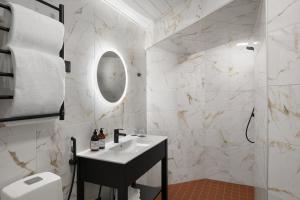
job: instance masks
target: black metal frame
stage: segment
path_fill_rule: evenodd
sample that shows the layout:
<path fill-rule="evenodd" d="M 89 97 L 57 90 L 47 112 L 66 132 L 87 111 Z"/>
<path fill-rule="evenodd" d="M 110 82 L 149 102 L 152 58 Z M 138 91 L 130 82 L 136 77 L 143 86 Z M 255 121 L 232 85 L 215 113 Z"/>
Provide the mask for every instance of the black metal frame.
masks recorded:
<path fill-rule="evenodd" d="M 7 122 L 25 120 L 41 118 L 58 117 L 59 117 L 60 120 L 64 120 L 65 114 L 64 103 L 63 103 L 60 109 L 59 113 L 53 113 L 40 115 L 20 116 L 16 117 L 4 118 L 0 119 L 0 122 Z M 45 1 L 41 0 L 34 0 L 59 12 L 59 21 L 64 24 L 64 6 L 63 4 L 59 4 L 59 8 Z M 15 74 L 11 73 L 8 73 L 0 72 L 0 76 L 13 78 Z M 9 95 L 0 95 L 0 99 L 13 99 L 13 96 Z M 0 3 L 0 7 L 7 10 L 11 11 L 10 7 L 4 4 Z M 10 55 L 12 53 L 8 50 L 6 50 L 0 49 L 0 53 L 6 54 Z M 64 44 L 60 52 L 60 57 L 64 59 Z M 10 28 L 0 26 L 0 30 L 4 31 L 9 32 Z M 68 68 L 70 68 L 70 64 L 69 60 L 64 62 L 68 63 Z"/>
<path fill-rule="evenodd" d="M 84 183 L 88 182 L 117 189 L 118 191 L 118 200 L 128 200 L 128 187 L 131 185 L 141 190 L 141 200 L 154 200 L 161 192 L 161 200 L 168 200 L 168 143 L 167 139 L 166 139 L 127 163 L 126 164 L 114 163 L 101 160 L 97 160 L 83 157 L 77 156 L 77 163 L 78 167 L 77 172 L 77 200 L 84 200 Z M 157 188 L 143 185 L 135 184 L 135 181 L 143 175 L 148 171 L 156 164 L 161 161 L 161 188 Z"/>

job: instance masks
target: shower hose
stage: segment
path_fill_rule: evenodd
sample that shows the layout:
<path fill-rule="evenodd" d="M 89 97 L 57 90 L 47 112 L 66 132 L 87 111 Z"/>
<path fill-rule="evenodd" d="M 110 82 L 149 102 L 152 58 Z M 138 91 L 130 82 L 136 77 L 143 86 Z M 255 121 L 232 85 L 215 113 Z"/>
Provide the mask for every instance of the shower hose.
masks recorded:
<path fill-rule="evenodd" d="M 248 136 L 248 131 L 251 120 L 255 115 L 254 112 L 254 107 L 251 114 L 251 115 L 248 122 L 245 134 L 246 138 L 248 141 L 248 142 L 252 143 L 256 143 L 252 141 L 251 141 Z"/>

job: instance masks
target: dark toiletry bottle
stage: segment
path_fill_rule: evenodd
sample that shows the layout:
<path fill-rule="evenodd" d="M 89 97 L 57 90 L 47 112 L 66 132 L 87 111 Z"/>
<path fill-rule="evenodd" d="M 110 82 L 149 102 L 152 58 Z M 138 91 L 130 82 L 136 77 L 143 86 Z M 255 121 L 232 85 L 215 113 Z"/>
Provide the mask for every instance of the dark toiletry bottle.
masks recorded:
<path fill-rule="evenodd" d="M 102 129 L 101 127 L 98 135 L 99 141 L 99 149 L 105 149 L 105 135 L 103 131 L 103 127 Z"/>
<path fill-rule="evenodd" d="M 99 149 L 99 138 L 97 134 L 97 129 L 95 129 L 91 138 L 90 145 L 90 146 L 91 151 L 98 151 Z"/>

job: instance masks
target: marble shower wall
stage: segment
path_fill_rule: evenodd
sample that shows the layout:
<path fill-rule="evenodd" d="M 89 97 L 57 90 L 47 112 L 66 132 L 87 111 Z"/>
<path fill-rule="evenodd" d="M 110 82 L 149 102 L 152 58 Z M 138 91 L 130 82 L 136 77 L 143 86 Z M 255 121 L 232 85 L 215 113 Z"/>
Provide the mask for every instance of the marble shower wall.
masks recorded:
<path fill-rule="evenodd" d="M 65 25 L 66 29 L 65 40 L 65 57 L 72 62 L 72 73 L 66 75 L 66 96 L 65 101 L 66 117 L 64 121 L 36 123 L 0 128 L 0 188 L 18 179 L 37 172 L 46 171 L 53 171 L 62 177 L 64 193 L 68 193 L 71 177 L 71 169 L 68 163 L 70 155 L 70 137 L 75 136 L 78 141 L 78 150 L 88 148 L 90 137 L 94 128 L 105 127 L 110 133 L 113 128 L 125 127 L 130 130 L 146 128 L 146 103 L 145 92 L 146 82 L 145 78 L 146 68 L 146 60 L 144 46 L 145 33 L 141 28 L 124 17 L 99 0 L 49 0 L 48 2 L 55 4 L 61 3 L 65 4 Z M 116 49 L 123 57 L 128 67 L 129 81 L 126 98 L 119 106 L 114 107 L 99 101 L 99 93 L 96 81 L 96 69 L 99 56 L 107 49 Z M 55 18 L 59 17 L 54 11 L 33 0 L 10 0 Z M 89 185 L 88 199 L 95 199 L 97 194 L 96 187 Z M 141 77 L 137 77 L 137 73 L 142 73 Z"/>
<path fill-rule="evenodd" d="M 268 124 L 267 119 L 268 115 L 267 96 L 267 66 L 266 25 L 266 1 L 262 0 L 260 6 L 258 14 L 257 22 L 255 28 L 253 39 L 256 43 L 255 48 L 255 57 L 254 72 L 255 76 L 254 80 L 254 93 L 255 115 L 254 119 L 255 127 L 254 131 L 256 136 L 254 138 L 255 142 L 255 146 L 254 151 L 255 157 L 254 174 L 255 196 L 255 200 L 267 200 L 268 176 Z"/>
<path fill-rule="evenodd" d="M 267 34 L 268 38 L 268 82 L 269 92 L 268 96 L 269 138 L 269 200 L 296 200 L 300 199 L 300 175 L 299 171 L 300 163 L 300 96 L 300 46 L 299 48 L 300 40 L 300 0 L 294 0 L 281 1 L 273 0 L 269 0 L 267 5 L 268 11 L 267 20 L 268 26 L 268 30 Z"/>
<path fill-rule="evenodd" d="M 189 55 L 219 46 L 233 41 L 246 40 L 252 37 L 254 28 L 257 18 L 260 1 L 256 0 L 235 0 L 207 15 L 191 25 L 173 34 L 166 39 L 160 42 L 155 46 L 176 53 Z"/>
<path fill-rule="evenodd" d="M 154 22 L 153 29 L 147 35 L 146 47 L 148 48 L 163 40 L 181 30 L 195 23 L 206 16 L 234 0 L 213 0 L 215 1 L 207 0 L 185 0 L 180 4 L 178 6 L 172 7 L 171 11 L 165 15 L 165 16 Z"/>
<path fill-rule="evenodd" d="M 147 51 L 147 129 L 150 134 L 168 135 L 169 139 L 169 173 L 171 182 L 180 182 L 197 179 L 207 178 L 249 185 L 253 184 L 254 149 L 246 140 L 244 135 L 246 124 L 254 104 L 253 93 L 253 85 L 254 71 L 253 67 L 254 53 L 245 49 L 245 47 L 237 47 L 235 41 L 215 48 L 206 50 L 192 55 L 187 58 L 156 47 L 153 47 Z M 250 127 L 249 137 L 253 137 L 253 127 Z"/>
<path fill-rule="evenodd" d="M 207 146 L 206 167 L 206 178 L 221 180 L 225 181 L 249 185 L 253 185 L 254 146 L 247 141 L 245 137 L 245 129 L 254 104 L 253 94 L 254 94 L 253 86 L 254 76 L 254 55 L 253 51 L 246 50 L 244 46 L 236 46 L 237 42 L 231 42 L 216 48 L 210 49 L 204 52 L 205 65 L 204 78 L 205 100 L 204 108 L 205 114 L 204 116 L 205 142 Z M 253 124 L 250 124 L 248 136 L 253 139 Z"/>
<path fill-rule="evenodd" d="M 254 64 L 255 77 L 254 88 L 255 116 L 254 120 L 255 124 L 255 147 L 254 151 L 255 155 L 254 180 L 255 190 L 255 198 L 258 200 L 267 200 L 267 181 L 268 156 L 267 158 L 268 150 L 268 134 L 267 109 L 267 68 L 266 33 L 266 2 L 262 1 L 260 6 L 258 18 L 255 30 L 254 40 L 256 41 L 257 45 L 255 45 L 255 66 Z"/>

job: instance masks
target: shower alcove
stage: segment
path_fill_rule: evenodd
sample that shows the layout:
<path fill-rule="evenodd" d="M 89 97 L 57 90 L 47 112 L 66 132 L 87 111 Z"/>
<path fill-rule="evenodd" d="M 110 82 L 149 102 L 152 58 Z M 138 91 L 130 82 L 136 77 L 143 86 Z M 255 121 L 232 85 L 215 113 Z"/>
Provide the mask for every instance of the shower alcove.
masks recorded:
<path fill-rule="evenodd" d="M 202 179 L 210 179 L 245 185 L 255 186 L 258 195 L 265 199 L 267 186 L 266 181 L 267 176 L 265 143 L 266 139 L 266 120 L 265 112 L 267 108 L 265 100 L 265 64 L 264 37 L 265 37 L 263 1 L 255 0 L 234 0 L 181 30 L 150 46 L 147 50 L 147 129 L 150 134 L 165 135 L 169 137 L 169 174 L 171 183 L 176 183 Z M 249 137 L 253 140 L 258 140 L 254 145 L 246 140 L 245 131 L 253 107 L 256 107 L 256 120 L 249 125 Z M 155 185 L 159 179 L 154 169 L 148 177 L 149 182 Z M 254 50 L 249 50 L 245 47 L 254 47 Z"/>

